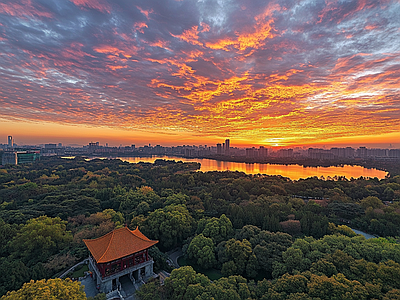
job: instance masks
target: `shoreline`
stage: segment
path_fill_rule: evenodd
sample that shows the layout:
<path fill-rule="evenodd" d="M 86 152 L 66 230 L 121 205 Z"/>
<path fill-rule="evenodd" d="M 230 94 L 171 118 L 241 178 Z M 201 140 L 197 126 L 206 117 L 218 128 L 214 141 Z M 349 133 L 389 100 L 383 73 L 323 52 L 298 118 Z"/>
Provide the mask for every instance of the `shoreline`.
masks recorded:
<path fill-rule="evenodd" d="M 330 167 L 358 166 L 370 169 L 380 170 L 388 173 L 387 177 L 398 175 L 400 175 L 400 160 L 386 160 L 366 159 L 362 160 L 357 159 L 356 161 L 352 159 L 322 160 L 317 160 L 305 158 L 278 158 L 270 157 L 263 159 L 256 159 L 243 157 L 225 156 L 198 156 L 194 157 L 182 156 L 175 154 L 153 154 L 127 155 L 94 156 L 84 156 L 92 159 L 101 158 L 109 158 L 111 159 L 133 157 L 141 157 L 145 158 L 160 157 L 171 156 L 184 159 L 207 159 L 216 161 L 238 163 L 253 164 L 286 165 L 284 166 L 297 165 L 307 168 Z M 397 164 L 398 172 L 395 172 L 389 167 Z"/>
<path fill-rule="evenodd" d="M 381 180 L 391 175 L 385 170 L 379 169 L 374 165 L 365 166 L 349 162 L 342 162 L 334 164 L 319 164 L 308 165 L 303 161 L 284 161 L 284 163 L 279 163 L 282 161 L 273 160 L 258 162 L 248 162 L 240 160 L 233 161 L 228 158 L 223 160 L 218 159 L 218 157 L 210 158 L 204 158 L 176 156 L 156 155 L 145 155 L 141 156 L 123 156 L 95 157 L 91 156 L 86 159 L 118 159 L 132 163 L 138 163 L 141 161 L 144 163 L 157 163 L 157 159 L 161 161 L 157 164 L 163 164 L 162 161 L 181 161 L 189 163 L 198 163 L 202 166 L 198 170 L 203 172 L 216 171 L 222 171 L 243 172 L 249 175 L 262 174 L 273 176 L 281 176 L 286 177 L 292 180 L 297 180 L 315 177 L 328 180 L 340 180 L 344 179 L 349 180 L 360 178 L 367 178 Z"/>

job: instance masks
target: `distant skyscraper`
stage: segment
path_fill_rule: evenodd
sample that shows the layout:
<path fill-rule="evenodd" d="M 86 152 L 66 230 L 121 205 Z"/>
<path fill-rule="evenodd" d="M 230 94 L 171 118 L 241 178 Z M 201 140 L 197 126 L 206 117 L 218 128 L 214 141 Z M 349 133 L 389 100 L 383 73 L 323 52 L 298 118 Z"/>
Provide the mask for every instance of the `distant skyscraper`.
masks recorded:
<path fill-rule="evenodd" d="M 228 155 L 230 154 L 230 141 L 231 140 L 227 139 L 225 141 L 225 154 Z"/>
<path fill-rule="evenodd" d="M 99 142 L 90 142 L 88 146 L 89 146 L 89 150 L 94 150 L 99 148 Z"/>
<path fill-rule="evenodd" d="M 45 149 L 56 149 L 57 147 L 57 145 L 55 144 L 45 144 Z"/>
<path fill-rule="evenodd" d="M 259 150 L 259 157 L 265 158 L 266 156 L 267 158 L 268 153 L 268 149 L 263 146 L 260 146 L 258 152 Z"/>
<path fill-rule="evenodd" d="M 8 148 L 13 148 L 13 140 L 12 136 L 8 136 Z"/>
<path fill-rule="evenodd" d="M 254 147 L 250 148 L 246 148 L 246 157 L 253 158 L 258 157 L 258 153 L 259 154 L 257 149 Z"/>
<path fill-rule="evenodd" d="M 222 146 L 219 142 L 217 145 L 217 154 L 222 154 Z"/>

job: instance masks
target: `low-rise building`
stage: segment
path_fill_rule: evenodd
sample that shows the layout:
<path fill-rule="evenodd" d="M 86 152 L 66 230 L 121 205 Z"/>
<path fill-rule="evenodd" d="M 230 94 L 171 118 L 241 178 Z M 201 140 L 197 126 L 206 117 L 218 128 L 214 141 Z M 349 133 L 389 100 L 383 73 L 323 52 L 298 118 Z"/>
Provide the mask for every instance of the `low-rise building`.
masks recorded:
<path fill-rule="evenodd" d="M 18 161 L 17 158 L 17 153 L 13 151 L 11 152 L 4 152 L 2 156 L 2 165 L 7 165 L 9 164 L 16 165 Z"/>

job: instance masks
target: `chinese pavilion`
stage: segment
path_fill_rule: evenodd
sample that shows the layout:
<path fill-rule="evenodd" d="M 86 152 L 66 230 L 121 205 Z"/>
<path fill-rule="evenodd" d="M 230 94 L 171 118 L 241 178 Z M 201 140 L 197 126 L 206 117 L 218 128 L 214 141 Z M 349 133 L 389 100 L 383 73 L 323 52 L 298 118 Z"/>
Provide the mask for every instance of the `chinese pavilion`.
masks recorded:
<path fill-rule="evenodd" d="M 152 246 L 159 242 L 151 240 L 141 233 L 138 228 L 132 231 L 126 227 L 115 229 L 115 230 L 99 238 L 88 240 L 83 240 L 90 252 L 89 261 L 89 269 L 92 273 L 100 292 L 107 293 L 119 287 L 119 279 L 123 276 L 128 276 L 133 283 L 146 279 L 153 276 L 153 261 L 149 256 L 148 249 Z"/>

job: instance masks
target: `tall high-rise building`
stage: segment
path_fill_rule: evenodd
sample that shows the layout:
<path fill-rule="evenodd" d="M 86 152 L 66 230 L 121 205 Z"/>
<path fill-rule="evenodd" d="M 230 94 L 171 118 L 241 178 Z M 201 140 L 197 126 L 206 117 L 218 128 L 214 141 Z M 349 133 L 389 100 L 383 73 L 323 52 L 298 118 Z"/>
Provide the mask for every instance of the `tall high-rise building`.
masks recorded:
<path fill-rule="evenodd" d="M 251 147 L 253 148 L 246 148 L 246 157 L 250 158 L 254 158 L 258 157 L 259 152 L 258 151 L 255 147 Z"/>
<path fill-rule="evenodd" d="M 8 136 L 8 148 L 13 148 L 13 140 L 12 136 Z"/>
<path fill-rule="evenodd" d="M 264 158 L 266 158 L 268 154 L 268 149 L 263 146 L 260 146 L 258 152 L 259 150 L 259 157 Z"/>
<path fill-rule="evenodd" d="M 217 154 L 222 154 L 222 146 L 219 142 L 217 145 Z"/>
<path fill-rule="evenodd" d="M 229 155 L 230 151 L 230 141 L 231 140 L 227 139 L 225 141 L 225 154 L 228 155 Z"/>

